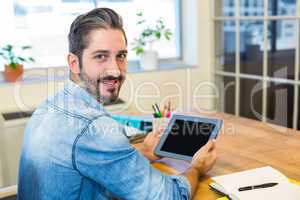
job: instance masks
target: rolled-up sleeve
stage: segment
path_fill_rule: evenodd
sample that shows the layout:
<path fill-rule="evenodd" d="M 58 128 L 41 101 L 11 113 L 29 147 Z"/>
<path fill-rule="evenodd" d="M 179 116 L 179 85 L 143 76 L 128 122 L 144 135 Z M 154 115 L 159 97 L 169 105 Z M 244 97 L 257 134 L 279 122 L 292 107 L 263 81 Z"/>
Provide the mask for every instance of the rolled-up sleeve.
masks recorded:
<path fill-rule="evenodd" d="M 78 137 L 73 147 L 73 165 L 82 175 L 92 180 L 105 188 L 115 196 L 122 199 L 137 200 L 145 199 L 154 200 L 173 200 L 190 199 L 190 186 L 188 181 L 184 176 L 168 175 L 162 173 L 151 166 L 149 161 L 139 152 L 131 146 L 127 138 L 123 133 L 123 126 L 119 124 L 111 118 L 104 116 L 93 121 Z"/>

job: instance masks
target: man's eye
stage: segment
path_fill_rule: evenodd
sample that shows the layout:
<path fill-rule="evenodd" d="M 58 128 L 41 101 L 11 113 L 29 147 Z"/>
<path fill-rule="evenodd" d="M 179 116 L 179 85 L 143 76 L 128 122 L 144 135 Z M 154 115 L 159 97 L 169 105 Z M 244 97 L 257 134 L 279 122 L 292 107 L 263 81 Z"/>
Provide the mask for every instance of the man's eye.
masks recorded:
<path fill-rule="evenodd" d="M 125 53 L 121 53 L 123 54 L 118 54 L 118 58 L 120 59 L 124 59 L 123 60 L 127 58 L 127 54 Z"/>
<path fill-rule="evenodd" d="M 107 56 L 103 54 L 99 54 L 94 57 L 97 59 L 98 59 L 102 60 L 106 58 Z"/>

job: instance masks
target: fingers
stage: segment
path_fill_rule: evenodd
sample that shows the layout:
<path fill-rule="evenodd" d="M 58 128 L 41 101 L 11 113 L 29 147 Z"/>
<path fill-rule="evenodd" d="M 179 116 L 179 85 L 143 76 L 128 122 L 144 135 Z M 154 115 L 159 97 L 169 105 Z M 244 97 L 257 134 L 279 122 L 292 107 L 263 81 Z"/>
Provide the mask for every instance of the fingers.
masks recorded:
<path fill-rule="evenodd" d="M 154 137 L 156 138 L 160 138 L 162 136 L 163 132 L 164 131 L 157 130 L 152 131 L 154 132 L 148 133 L 150 134 Z"/>
<path fill-rule="evenodd" d="M 214 139 L 212 140 L 211 141 L 211 145 L 209 149 L 209 151 L 212 151 L 216 149 L 216 140 Z"/>
<path fill-rule="evenodd" d="M 213 160 L 213 164 L 212 165 L 216 162 L 217 157 L 217 153 L 216 140 L 213 140 L 212 142 L 212 146 L 209 152 L 211 155 L 211 159 Z"/>
<path fill-rule="evenodd" d="M 154 135 L 155 138 L 159 138 L 163 135 L 160 133 L 158 133 Z"/>
<path fill-rule="evenodd" d="M 159 134 L 162 134 L 166 128 L 167 127 L 161 126 L 159 126 L 157 130 L 158 133 L 159 131 Z"/>
<path fill-rule="evenodd" d="M 216 141 L 214 140 L 209 140 L 206 145 L 205 145 L 201 148 L 196 153 L 193 157 L 192 162 L 192 166 L 199 170 L 202 173 L 200 174 L 204 174 L 207 172 L 212 168 L 215 163 L 217 158 L 216 145 Z"/>
<path fill-rule="evenodd" d="M 152 139 L 159 140 L 161 138 L 162 134 L 163 133 L 157 130 L 155 130 L 149 133 L 148 134 L 146 138 L 149 140 L 152 138 Z"/>
<path fill-rule="evenodd" d="M 202 154 L 206 154 L 211 153 L 214 155 L 216 155 L 216 141 L 214 138 L 213 140 L 209 140 L 206 145 L 205 145 L 197 151 L 195 155 L 196 157 Z"/>
<path fill-rule="evenodd" d="M 201 148 L 208 152 L 214 149 L 215 147 L 215 141 L 213 140 L 209 140 L 206 145 L 205 145 Z"/>

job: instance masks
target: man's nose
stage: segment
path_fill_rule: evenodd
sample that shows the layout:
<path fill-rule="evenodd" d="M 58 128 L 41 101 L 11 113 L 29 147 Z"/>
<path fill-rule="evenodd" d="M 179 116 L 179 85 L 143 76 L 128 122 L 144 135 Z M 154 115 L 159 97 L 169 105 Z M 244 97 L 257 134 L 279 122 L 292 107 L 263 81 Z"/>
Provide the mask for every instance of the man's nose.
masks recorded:
<path fill-rule="evenodd" d="M 109 62 L 107 68 L 107 72 L 108 70 L 110 74 L 116 76 L 120 76 L 121 73 L 120 68 L 119 66 L 116 58 L 112 57 Z"/>

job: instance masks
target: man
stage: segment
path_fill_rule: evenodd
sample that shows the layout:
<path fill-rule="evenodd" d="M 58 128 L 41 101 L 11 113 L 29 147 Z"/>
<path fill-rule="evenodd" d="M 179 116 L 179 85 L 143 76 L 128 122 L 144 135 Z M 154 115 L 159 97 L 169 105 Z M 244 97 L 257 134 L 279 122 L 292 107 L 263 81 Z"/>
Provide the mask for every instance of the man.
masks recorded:
<path fill-rule="evenodd" d="M 213 165 L 216 159 L 216 150 L 215 141 L 210 142 L 195 154 L 190 169 L 180 176 L 168 176 L 151 167 L 150 162 L 158 159 L 152 152 L 159 139 L 159 133 L 150 133 L 143 143 L 133 146 L 127 140 L 124 127 L 112 119 L 102 106 L 104 102 L 112 101 L 117 98 L 122 84 L 125 78 L 127 63 L 127 41 L 120 16 L 112 10 L 107 8 L 97 8 L 76 18 L 71 26 L 69 34 L 69 49 L 68 62 L 71 73 L 69 81 L 63 90 L 43 103 L 35 112 L 27 124 L 21 158 L 20 165 L 18 195 L 18 199 L 32 200 L 55 199 L 111 199 L 115 197 L 120 199 L 145 200 L 191 199 L 195 192 L 198 182 L 198 178 L 209 170 Z"/>

